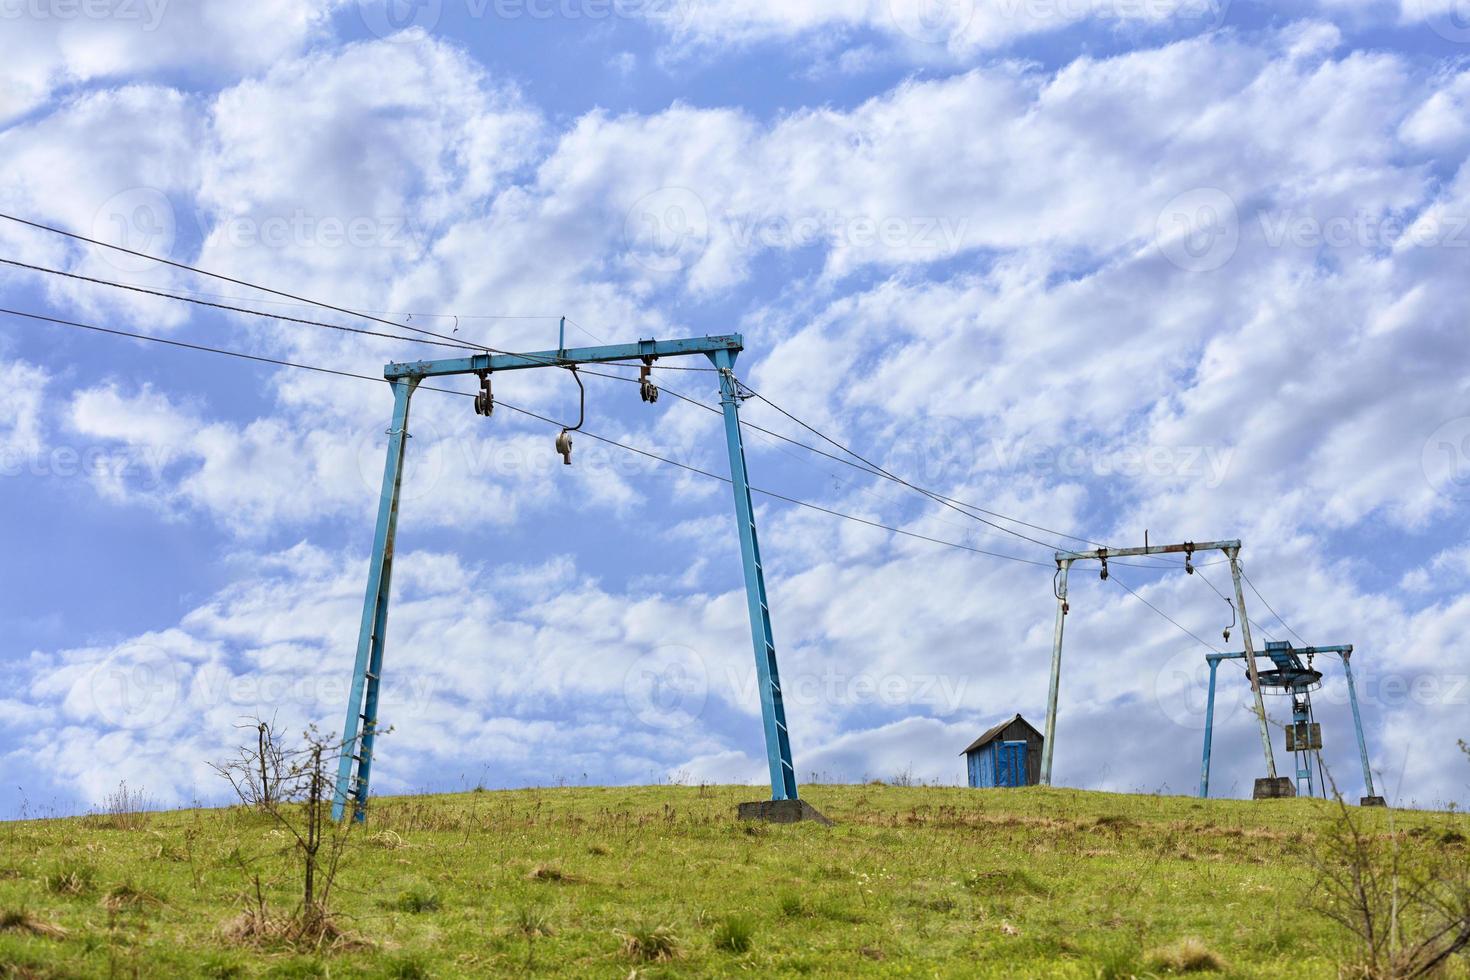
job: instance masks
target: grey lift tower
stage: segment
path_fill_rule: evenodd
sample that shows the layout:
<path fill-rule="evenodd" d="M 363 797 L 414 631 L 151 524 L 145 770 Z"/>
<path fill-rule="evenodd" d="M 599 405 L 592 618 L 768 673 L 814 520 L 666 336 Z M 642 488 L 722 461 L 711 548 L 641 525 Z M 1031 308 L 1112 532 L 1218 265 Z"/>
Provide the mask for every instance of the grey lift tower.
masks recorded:
<path fill-rule="evenodd" d="M 1055 624 L 1041 779 L 1042 785 L 1050 785 L 1059 695 L 1061 660 L 1065 618 L 1069 611 L 1067 584 L 1070 567 L 1075 561 L 1094 560 L 1101 564 L 1100 576 L 1105 580 L 1109 574 L 1107 562 L 1111 558 L 1174 554 L 1184 554 L 1186 572 L 1193 572 L 1192 558 L 1196 553 L 1217 550 L 1223 552 L 1230 563 L 1235 594 L 1235 604 L 1245 648 L 1245 659 L 1254 697 L 1254 712 L 1257 718 L 1267 772 L 1266 778 L 1256 780 L 1254 796 L 1260 798 L 1290 795 L 1292 787 L 1290 778 L 1278 777 L 1269 731 L 1249 622 L 1245 607 L 1239 558 L 1240 540 L 1196 542 L 1114 549 L 1102 548 L 1087 552 L 1057 551 L 1055 558 L 1058 567 L 1055 590 L 1058 606 Z"/>

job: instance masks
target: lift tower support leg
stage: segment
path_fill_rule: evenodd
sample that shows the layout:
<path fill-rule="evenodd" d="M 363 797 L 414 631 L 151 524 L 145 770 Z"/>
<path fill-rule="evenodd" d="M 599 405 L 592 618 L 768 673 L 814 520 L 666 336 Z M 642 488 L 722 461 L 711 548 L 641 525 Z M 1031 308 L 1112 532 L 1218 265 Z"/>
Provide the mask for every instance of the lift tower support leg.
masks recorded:
<path fill-rule="evenodd" d="M 1267 778 L 1270 787 L 1280 786 L 1270 736 L 1267 716 L 1260 684 L 1249 619 L 1245 606 L 1239 562 L 1239 547 L 1224 549 L 1231 568 L 1236 601 L 1236 605 L 1246 657 L 1245 658 L 1253 694 L 1255 712 L 1267 767 Z M 1279 789 L 1271 788 L 1265 792 L 1279 795 Z M 1257 780 L 1257 789 L 1259 794 L 1262 781 Z"/>
<path fill-rule="evenodd" d="M 737 352 L 721 349 L 708 355 L 720 372 L 722 402 L 729 460 L 758 683 L 773 801 L 798 799 L 797 781 L 792 758 L 762 563 L 747 472 L 739 418 L 740 392 L 732 370 Z"/>
<path fill-rule="evenodd" d="M 421 379 L 411 376 L 391 380 L 396 403 L 390 430 L 376 528 L 353 676 L 343 733 L 333 808 L 334 819 L 340 821 L 351 798 L 354 818 L 364 820 L 375 735 L 394 550 L 411 398 Z"/>
<path fill-rule="evenodd" d="M 1042 761 L 1040 777 L 1041 785 L 1050 786 L 1052 778 L 1052 761 L 1055 738 L 1060 680 L 1062 647 L 1065 619 L 1068 612 L 1067 591 L 1069 571 L 1073 560 L 1059 558 L 1055 592 L 1058 602 L 1054 631 L 1054 639 Z"/>
<path fill-rule="evenodd" d="M 1200 794 L 1200 798 L 1208 798 L 1208 793 L 1211 757 L 1214 713 L 1218 668 L 1221 657 L 1211 653 L 1207 658 L 1209 670 L 1209 678 L 1203 743 Z"/>
<path fill-rule="evenodd" d="M 1363 770 L 1366 795 L 1361 800 L 1361 806 L 1386 806 L 1384 798 L 1376 794 L 1373 781 L 1352 670 L 1350 664 L 1353 648 L 1349 645 L 1340 653 L 1349 695 Z"/>

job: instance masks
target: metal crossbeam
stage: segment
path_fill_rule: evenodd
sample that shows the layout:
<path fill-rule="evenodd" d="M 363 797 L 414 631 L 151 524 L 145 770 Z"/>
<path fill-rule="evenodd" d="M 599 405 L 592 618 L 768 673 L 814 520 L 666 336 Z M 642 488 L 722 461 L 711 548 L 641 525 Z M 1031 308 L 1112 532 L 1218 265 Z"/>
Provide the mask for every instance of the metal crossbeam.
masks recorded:
<path fill-rule="evenodd" d="M 564 345 L 556 350 L 526 353 L 479 354 L 461 358 L 386 364 L 384 374 L 394 389 L 395 402 L 368 581 L 345 723 L 333 811 L 336 820 L 345 817 L 350 799 L 354 819 L 365 819 L 375 738 L 381 728 L 378 712 L 400 492 L 408 434 L 409 403 L 413 392 L 424 378 L 635 360 L 643 361 L 672 356 L 705 355 L 720 373 L 725 430 L 766 744 L 770 768 L 773 801 L 799 798 L 787 727 L 765 581 L 739 422 L 740 389 L 732 369 L 744 342 L 739 334 L 566 349 Z"/>
<path fill-rule="evenodd" d="M 1224 551 L 1237 550 L 1242 546 L 1240 540 L 1225 540 L 1227 541 L 1195 542 L 1114 549 L 1102 548 L 1087 552 L 1061 551 L 1056 552 L 1055 556 L 1058 561 L 1071 561 L 1085 559 L 1101 560 L 1106 558 L 1188 553 L 1218 550 Z"/>
<path fill-rule="evenodd" d="M 739 334 L 667 341 L 648 340 L 630 344 L 553 350 L 525 353 L 481 354 L 463 358 L 397 363 L 391 363 L 384 368 L 385 377 L 391 380 L 403 377 L 423 378 L 455 375 L 474 374 L 587 363 L 602 363 L 699 354 L 712 355 L 719 351 L 736 352 L 743 350 L 743 340 Z"/>

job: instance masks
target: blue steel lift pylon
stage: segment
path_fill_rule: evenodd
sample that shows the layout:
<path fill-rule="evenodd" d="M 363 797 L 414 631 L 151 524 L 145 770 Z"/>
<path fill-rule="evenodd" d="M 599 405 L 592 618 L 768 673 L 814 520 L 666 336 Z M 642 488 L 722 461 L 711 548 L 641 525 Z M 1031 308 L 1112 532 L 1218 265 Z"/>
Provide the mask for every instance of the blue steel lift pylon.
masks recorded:
<path fill-rule="evenodd" d="M 743 344 L 739 334 L 699 338 L 569 349 L 518 354 L 479 354 L 462 358 L 387 364 L 383 373 L 394 389 L 395 406 L 386 459 L 369 575 L 343 734 L 333 812 L 335 820 L 343 819 L 350 798 L 355 819 L 365 819 L 375 738 L 380 729 L 378 710 L 397 523 L 412 393 L 425 378 L 472 374 L 484 377 L 502 371 L 636 360 L 646 364 L 660 357 L 705 354 L 719 370 L 727 445 L 771 780 L 773 801 L 799 800 L 792 758 L 739 420 L 740 391 L 732 369 Z"/>
<path fill-rule="evenodd" d="M 1294 647 L 1285 642 L 1268 642 L 1266 650 L 1253 656 L 1271 659 L 1274 670 L 1258 674 L 1262 686 L 1277 692 L 1294 694 L 1293 726 L 1300 742 L 1302 725 L 1306 725 L 1308 734 L 1314 731 L 1315 725 L 1308 698 L 1304 711 L 1297 703 L 1296 693 L 1320 686 L 1321 672 L 1311 668 L 1310 661 L 1317 654 L 1335 654 L 1341 657 L 1361 761 L 1366 795 L 1360 800 L 1363 806 L 1384 806 L 1384 798 L 1376 795 L 1351 665 L 1353 645 Z M 1218 665 L 1225 660 L 1248 660 L 1247 651 L 1206 654 L 1209 672 L 1201 771 L 1200 798 L 1208 798 Z M 1319 738 L 1308 741 L 1308 748 L 1298 752 L 1297 786 L 1306 783 L 1309 796 L 1313 792 L 1309 763 L 1310 756 L 1320 756 L 1321 744 Z M 1326 796 L 1327 787 L 1323 785 L 1322 790 Z"/>

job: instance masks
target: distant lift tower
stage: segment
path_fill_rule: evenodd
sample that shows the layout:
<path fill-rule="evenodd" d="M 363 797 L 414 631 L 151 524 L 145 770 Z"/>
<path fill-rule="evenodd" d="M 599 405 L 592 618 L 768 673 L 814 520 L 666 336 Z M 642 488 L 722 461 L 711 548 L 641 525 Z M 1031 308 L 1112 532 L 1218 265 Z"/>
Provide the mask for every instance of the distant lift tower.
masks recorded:
<path fill-rule="evenodd" d="M 1323 674 L 1313 666 L 1316 656 L 1332 654 L 1341 656 L 1360 754 L 1366 795 L 1360 800 L 1363 806 L 1385 805 L 1384 799 L 1375 793 L 1351 665 L 1352 645 L 1295 648 L 1285 641 L 1267 642 L 1264 654 L 1272 663 L 1272 668 L 1258 673 L 1260 688 L 1268 693 L 1292 697 L 1292 723 L 1286 727 L 1286 750 L 1294 755 L 1296 763 L 1295 794 L 1316 796 L 1313 764 L 1321 774 L 1322 735 L 1312 708 L 1311 693 L 1320 688 Z M 1210 670 L 1202 762 L 1200 796 L 1208 797 L 1217 668 L 1223 660 L 1247 659 L 1248 653 L 1211 653 L 1206 657 Z M 1321 796 L 1327 796 L 1327 786 L 1321 785 Z"/>
<path fill-rule="evenodd" d="M 732 369 L 744 342 L 739 335 L 565 349 L 564 321 L 561 345 L 557 350 L 533 353 L 479 354 L 463 358 L 388 364 L 383 371 L 394 392 L 395 398 L 367 588 L 343 733 L 333 817 L 341 820 L 351 798 L 354 818 L 364 820 L 376 735 L 380 729 L 378 711 L 397 520 L 412 393 L 425 378 L 475 374 L 482 384 L 475 406 L 478 413 L 489 416 L 494 406 L 490 378 L 498 372 L 551 367 L 575 371 L 578 364 L 640 361 L 644 368 L 643 401 L 657 399 L 647 371 L 659 357 L 706 355 L 719 373 L 724 423 L 756 666 L 773 801 L 798 800 L 798 795 L 739 420 L 740 389 Z M 569 464 L 572 429 L 565 429 L 555 442 Z"/>
<path fill-rule="evenodd" d="M 1073 562 L 1088 560 L 1099 561 L 1101 578 L 1109 578 L 1108 559 L 1152 555 L 1183 555 L 1185 572 L 1193 574 L 1193 557 L 1197 552 L 1222 551 L 1230 563 L 1234 587 L 1236 609 L 1247 654 L 1245 658 L 1254 696 L 1254 704 L 1267 770 L 1267 777 L 1256 781 L 1256 796 L 1278 795 L 1282 784 L 1290 786 L 1290 779 L 1278 778 L 1256 664 L 1249 620 L 1246 614 L 1239 561 L 1241 543 L 1238 539 L 1225 541 L 1195 542 L 1114 549 L 1102 548 L 1085 552 L 1058 551 L 1055 555 L 1057 567 L 1054 590 L 1058 604 L 1056 617 L 1041 775 L 1042 785 L 1050 785 L 1059 694 L 1062 648 L 1065 619 L 1070 607 L 1067 598 L 1068 575 Z"/>

